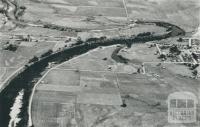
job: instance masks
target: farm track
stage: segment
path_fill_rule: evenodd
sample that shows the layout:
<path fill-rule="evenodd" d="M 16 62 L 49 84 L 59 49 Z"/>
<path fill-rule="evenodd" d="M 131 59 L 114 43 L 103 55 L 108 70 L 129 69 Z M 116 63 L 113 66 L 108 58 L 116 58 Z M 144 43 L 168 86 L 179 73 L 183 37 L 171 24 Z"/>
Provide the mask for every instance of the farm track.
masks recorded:
<path fill-rule="evenodd" d="M 85 53 L 100 46 L 107 46 L 119 44 L 125 44 L 142 43 L 150 41 L 165 39 L 171 37 L 173 37 L 186 34 L 185 33 L 185 31 L 179 27 L 169 23 L 156 21 L 157 22 L 151 21 L 144 21 L 139 23 L 153 23 L 157 25 L 171 30 L 167 34 L 155 36 L 149 36 L 130 38 L 116 38 L 112 39 L 98 40 L 87 42 L 73 46 L 58 52 L 51 54 L 51 55 L 41 59 L 39 61 L 25 67 L 23 71 L 16 75 L 11 81 L 7 82 L 7 86 L 1 91 L 0 96 L 0 104 L 5 104 L 0 106 L 0 123 L 1 127 L 7 127 L 10 119 L 9 115 L 10 111 L 10 109 L 12 106 L 19 91 L 24 90 L 23 104 L 22 107 L 20 115 L 21 120 L 18 125 L 20 127 L 27 127 L 29 115 L 31 115 L 32 114 L 28 114 L 28 105 L 33 102 L 29 102 L 30 97 L 33 91 L 32 91 L 36 82 L 42 77 L 43 73 L 47 71 L 46 67 L 47 67 L 49 62 L 55 62 L 60 64 L 74 57 Z M 7 8 L 7 16 L 12 17 L 9 19 L 11 20 L 18 24 L 18 23 L 22 25 L 27 25 L 27 23 L 22 22 L 15 17 L 9 15 L 13 15 L 16 10 L 14 11 L 12 8 L 12 14 L 8 13 L 9 8 Z M 47 27 L 45 28 L 53 29 L 57 29 L 58 27 L 56 25 L 52 27 Z M 8 7 L 9 0 L 3 0 L 1 1 L 7 4 Z M 37 26 L 39 24 L 33 24 Z"/>

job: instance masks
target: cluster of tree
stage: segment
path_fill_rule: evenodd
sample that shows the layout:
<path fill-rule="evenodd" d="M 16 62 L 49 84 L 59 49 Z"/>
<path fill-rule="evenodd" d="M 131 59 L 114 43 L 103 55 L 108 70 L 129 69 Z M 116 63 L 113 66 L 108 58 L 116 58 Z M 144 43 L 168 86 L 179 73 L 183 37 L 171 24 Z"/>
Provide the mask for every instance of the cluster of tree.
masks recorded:
<path fill-rule="evenodd" d="M 17 19 L 22 16 L 24 15 L 26 8 L 25 6 L 20 6 L 16 12 L 15 15 L 16 19 Z"/>
<path fill-rule="evenodd" d="M 13 3 L 16 9 L 14 11 L 14 15 L 17 20 L 19 20 L 19 17 L 23 16 L 24 12 L 25 12 L 26 8 L 25 6 L 20 6 L 19 2 L 14 0 L 13 2 L 12 0 L 12 5 Z"/>
<path fill-rule="evenodd" d="M 193 70 L 197 68 L 198 66 L 199 68 L 199 64 L 193 64 L 195 65 L 191 65 L 190 69 Z"/>
<path fill-rule="evenodd" d="M 150 33 L 152 32 L 142 32 L 144 33 L 140 33 L 136 36 L 140 37 L 153 35 Z"/>
<path fill-rule="evenodd" d="M 162 53 L 158 58 L 163 60 L 163 61 L 167 60 L 167 55 L 166 55 Z"/>
<path fill-rule="evenodd" d="M 199 73 L 197 72 L 199 71 L 195 70 L 192 72 L 192 75 L 195 77 L 193 78 L 197 78 Z"/>
<path fill-rule="evenodd" d="M 35 56 L 31 59 L 30 59 L 28 63 L 33 63 L 38 61 L 40 59 L 36 56 Z"/>
<path fill-rule="evenodd" d="M 95 37 L 94 38 L 90 38 L 85 41 L 87 42 L 96 41 L 100 39 Z"/>
<path fill-rule="evenodd" d="M 23 10 L 26 10 L 26 8 L 27 7 L 23 6 L 18 7 Z"/>
<path fill-rule="evenodd" d="M 60 31 L 64 31 L 77 32 L 81 32 L 81 29 L 75 29 L 67 27 L 60 26 L 52 24 L 44 24 L 43 28 L 44 26 L 44 28 L 55 29 Z"/>
<path fill-rule="evenodd" d="M 117 47 L 119 48 L 115 49 L 111 56 L 112 58 L 113 59 L 118 62 L 121 63 L 128 64 L 129 60 L 126 58 L 125 58 L 117 53 L 119 53 L 119 51 L 124 47 Z"/>
<path fill-rule="evenodd" d="M 161 48 L 159 49 L 163 49 L 162 50 L 170 48 L 170 45 L 163 45 L 159 47 Z"/>
<path fill-rule="evenodd" d="M 126 44 L 129 48 L 135 42 L 139 43 L 138 42 L 144 43 L 146 41 L 157 40 L 166 38 L 170 36 L 170 34 L 166 34 L 162 35 L 154 36 L 149 32 L 144 32 L 146 33 L 142 33 L 135 37 L 124 37 L 112 38 L 108 39 L 104 36 L 99 38 L 91 38 L 85 41 L 82 41 L 80 37 L 77 39 L 77 43 L 71 46 L 73 46 L 68 51 L 77 49 L 76 50 L 76 53 L 83 52 L 88 49 L 92 49 L 101 45 L 102 46 L 107 46 L 113 44 Z M 42 54 L 41 57 L 45 57 L 50 56 L 53 52 L 52 50 L 48 50 L 48 51 Z M 172 47 L 171 46 L 170 52 L 175 53 L 180 53 L 180 52 L 176 46 Z M 29 63 L 33 62 L 37 62 L 39 59 L 37 57 L 33 57 L 33 58 L 29 60 Z M 123 63 L 127 63 L 127 59 L 122 58 L 124 57 L 118 56 L 117 56 Z M 58 54 L 63 54 L 64 52 L 65 51 L 61 52 Z M 73 51 L 69 53 L 71 54 Z M 79 48 L 80 47 L 82 48 Z"/>
<path fill-rule="evenodd" d="M 111 44 L 109 43 L 116 44 L 125 44 L 128 46 L 126 47 L 131 47 L 132 44 L 137 42 L 138 43 L 145 43 L 143 42 L 148 41 L 159 40 L 167 38 L 171 35 L 169 33 L 162 35 L 155 36 L 150 33 L 151 32 L 145 32 L 147 33 L 143 33 L 138 36 L 134 37 L 136 36 L 130 37 L 121 37 L 111 38 L 107 39 L 106 37 L 96 38 L 91 38 L 85 41 L 84 43 L 88 44 L 89 45 L 93 44 L 94 43 L 98 43 Z"/>
<path fill-rule="evenodd" d="M 103 37 L 97 38 L 95 37 L 87 39 L 86 42 L 98 41 L 102 41 L 107 39 L 107 37 L 105 36 L 101 36 Z"/>
<path fill-rule="evenodd" d="M 18 38 L 22 41 L 30 41 L 28 40 L 32 41 L 31 37 L 28 33 L 27 37 L 25 37 L 21 35 L 18 36 Z"/>
<path fill-rule="evenodd" d="M 168 32 L 173 30 L 173 27 L 168 27 L 166 31 L 168 31 Z"/>
<path fill-rule="evenodd" d="M 2 8 L 0 8 L 0 13 L 3 14 L 7 11 L 6 10 Z"/>
<path fill-rule="evenodd" d="M 181 37 L 176 41 L 180 42 L 184 41 L 183 40 Z"/>
<path fill-rule="evenodd" d="M 14 44 L 9 44 L 8 46 L 3 49 L 6 50 L 13 51 L 13 52 L 17 50 L 18 46 Z"/>
<path fill-rule="evenodd" d="M 81 38 L 82 37 L 78 37 L 77 40 L 77 41 L 76 45 L 80 45 L 80 44 L 84 43 Z"/>
<path fill-rule="evenodd" d="M 53 52 L 51 49 L 41 55 L 41 57 L 45 57 L 51 55 Z"/>
<path fill-rule="evenodd" d="M 165 31 L 169 31 L 170 35 L 170 36 L 185 35 L 185 31 L 179 27 L 175 25 L 165 22 L 157 21 L 154 21 L 150 22 L 144 22 L 147 23 L 153 23 L 157 25 L 158 26 L 163 27 L 168 29 Z"/>
<path fill-rule="evenodd" d="M 94 21 L 95 19 L 95 17 L 93 16 L 88 16 L 86 19 L 86 21 L 90 22 L 88 21 Z"/>
<path fill-rule="evenodd" d="M 181 52 L 175 44 L 174 46 L 170 47 L 169 52 L 170 50 L 170 53 L 177 55 L 179 55 Z"/>
<path fill-rule="evenodd" d="M 95 38 L 90 38 L 85 41 L 82 40 L 80 36 L 79 38 L 78 36 L 77 41 L 74 45 L 73 43 L 72 46 L 81 45 L 81 44 L 90 45 L 94 43 L 105 43 L 109 41 L 112 41 L 112 39 L 106 39 L 106 36 L 103 36 L 99 38 L 93 37 Z"/>
<path fill-rule="evenodd" d="M 192 54 L 193 58 L 196 60 L 200 59 L 199 58 L 199 56 L 197 54 L 193 53 Z"/>

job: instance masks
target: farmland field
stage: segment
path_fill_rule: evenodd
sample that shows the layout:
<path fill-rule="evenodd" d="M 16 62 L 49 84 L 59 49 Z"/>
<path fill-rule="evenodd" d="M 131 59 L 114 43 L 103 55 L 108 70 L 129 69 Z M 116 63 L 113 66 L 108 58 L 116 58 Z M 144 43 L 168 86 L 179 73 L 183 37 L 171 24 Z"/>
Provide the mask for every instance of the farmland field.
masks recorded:
<path fill-rule="evenodd" d="M 200 24 L 200 0 L 0 0 L 0 115 L 0 127 L 115 127 L 199 127 L 200 119 L 200 104 L 192 105 L 197 107 L 197 122 L 187 123 L 170 123 L 168 116 L 168 107 L 171 102 L 167 102 L 169 95 L 173 93 L 186 91 L 194 94 L 194 96 L 200 97 L 200 68 L 199 64 L 200 60 L 199 28 Z M 179 97 L 176 102 L 176 110 L 178 107 Z M 189 107 L 185 100 L 185 107 Z M 179 116 L 184 114 L 178 113 Z M 196 99 L 200 102 L 200 98 Z"/>
<path fill-rule="evenodd" d="M 27 7 L 27 11 L 23 17 L 23 19 L 28 20 L 35 21 L 39 20 L 59 25 L 74 27 L 85 28 L 89 28 L 93 29 L 103 27 L 109 28 L 111 26 L 118 26 L 113 22 L 118 22 L 118 24 L 125 23 L 128 18 L 134 20 L 138 19 L 151 20 L 157 20 L 169 22 L 173 23 L 183 28 L 188 32 L 194 32 L 199 25 L 199 20 L 200 5 L 198 0 L 171 0 L 167 1 L 163 0 L 123 0 L 91 0 L 93 1 L 87 0 L 61 0 L 57 1 L 47 0 L 30 0 L 26 1 L 21 1 Z M 91 16 L 94 16 L 94 20 L 88 21 L 87 18 Z"/>
<path fill-rule="evenodd" d="M 28 20 L 35 21 L 39 20 L 59 25 L 80 28 L 87 28 L 92 29 L 99 28 L 105 25 L 105 26 L 109 27 L 109 25 L 115 26 L 116 24 L 112 21 L 116 16 L 118 20 L 124 22 L 126 19 L 126 14 L 124 10 L 123 2 L 120 0 L 115 1 L 111 0 L 107 1 L 106 0 L 102 1 L 98 0 L 93 1 L 81 0 L 71 1 L 73 0 L 68 0 L 56 1 L 48 0 L 42 1 L 44 0 L 39 0 L 33 1 L 35 0 L 30 0 L 28 1 L 23 1 L 23 4 L 27 7 L 27 11 L 23 17 L 23 19 Z M 88 22 L 87 19 L 90 15 L 96 18 L 94 21 Z"/>
<path fill-rule="evenodd" d="M 200 4 L 199 0 L 167 0 L 169 1 L 163 0 L 139 0 L 141 1 L 135 0 L 126 0 L 129 16 L 134 19 L 138 19 L 155 20 L 161 20 L 175 24 L 183 28 L 188 32 L 190 32 L 194 30 L 199 26 L 200 18 L 199 19 L 200 11 Z"/>
<path fill-rule="evenodd" d="M 155 64 L 151 64 L 145 65 L 147 71 L 147 75 L 139 74 L 130 74 L 126 71 L 123 71 L 118 68 L 119 64 L 110 57 L 109 57 L 116 47 L 116 46 L 97 49 L 73 59 L 50 71 L 42 80 L 38 86 L 34 97 L 32 113 L 34 125 L 39 126 L 65 126 L 63 125 L 90 127 L 95 126 L 99 127 L 106 126 L 123 126 L 146 127 L 150 125 L 155 126 L 168 126 L 170 127 L 177 126 L 167 123 L 167 106 L 166 101 L 169 94 L 179 90 L 186 90 L 194 93 L 198 96 L 198 89 L 197 81 L 190 79 L 183 79 L 178 73 L 174 73 L 170 66 L 166 66 L 165 71 Z M 145 55 L 142 52 L 138 52 L 136 49 L 148 48 L 148 44 L 143 45 L 139 44 L 134 44 L 130 50 L 127 50 L 127 54 L 131 53 L 135 50 L 135 55 Z M 115 65 L 116 68 L 109 70 L 102 68 L 102 64 L 105 66 Z M 111 62 L 99 62 L 105 57 L 108 59 L 104 61 L 113 61 Z M 121 107 L 123 101 L 128 106 L 125 108 Z M 89 60 L 94 59 L 97 63 L 93 69 L 94 63 Z M 137 67 L 137 63 L 131 63 L 131 65 Z M 150 58 L 157 60 L 154 55 Z M 155 74 L 161 75 L 156 78 Z M 136 58 L 141 61 L 143 61 L 143 59 Z M 79 60 L 84 62 L 78 62 Z M 125 66 L 127 65 L 121 64 Z M 41 116 L 41 112 L 43 112 Z M 190 125 L 186 126 L 190 127 Z"/>
<path fill-rule="evenodd" d="M 0 68 L 2 73 L 1 72 L 0 78 L 0 82 L 6 81 L 5 80 L 8 76 L 9 78 L 9 75 L 13 74 L 11 73 L 17 70 L 19 68 L 16 67 L 12 68 L 8 68 L 4 67 L 2 68 Z"/>

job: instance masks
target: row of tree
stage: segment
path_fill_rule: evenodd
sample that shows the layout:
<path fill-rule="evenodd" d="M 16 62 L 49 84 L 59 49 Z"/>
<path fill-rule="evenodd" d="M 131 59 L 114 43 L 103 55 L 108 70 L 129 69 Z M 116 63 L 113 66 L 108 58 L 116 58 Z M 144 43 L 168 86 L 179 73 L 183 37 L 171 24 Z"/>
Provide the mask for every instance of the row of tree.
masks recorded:
<path fill-rule="evenodd" d="M 41 54 L 40 58 L 43 58 L 48 56 L 52 54 L 53 53 L 53 49 L 52 51 L 51 49 L 47 51 L 42 54 Z M 30 59 L 28 63 L 34 63 L 38 61 L 39 59 L 39 57 L 35 56 L 31 59 Z"/>

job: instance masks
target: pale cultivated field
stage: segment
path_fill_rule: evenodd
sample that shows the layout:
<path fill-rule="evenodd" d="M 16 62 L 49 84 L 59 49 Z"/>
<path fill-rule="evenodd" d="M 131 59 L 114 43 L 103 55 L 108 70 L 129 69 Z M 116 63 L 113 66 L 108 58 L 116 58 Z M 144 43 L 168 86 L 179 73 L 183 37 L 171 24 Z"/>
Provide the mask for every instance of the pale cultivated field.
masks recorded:
<path fill-rule="evenodd" d="M 56 69 L 52 71 L 46 76 L 38 87 L 36 92 L 34 96 L 33 107 L 32 109 L 34 126 L 64 126 L 68 125 L 72 126 L 74 124 L 76 125 L 83 121 L 77 121 L 77 116 L 79 111 L 78 104 L 97 105 L 109 105 L 118 106 L 122 104 L 122 102 L 118 87 L 117 87 L 115 75 L 113 73 L 80 71 L 80 73 L 73 71 Z M 56 79 L 55 75 L 53 79 L 49 78 L 54 75 L 55 73 L 57 77 Z M 79 80 L 75 77 L 80 77 Z M 78 86 L 77 84 L 78 81 Z"/>
<path fill-rule="evenodd" d="M 40 57 L 40 55 L 47 51 L 55 46 L 59 39 L 60 40 L 64 41 L 65 39 L 56 38 L 58 39 L 52 37 L 57 36 L 58 36 L 62 35 L 61 32 L 58 32 L 51 30 L 44 29 L 40 28 L 28 27 L 26 28 L 17 28 L 14 30 L 7 32 L 3 32 L 0 37 L 0 67 L 5 67 L 6 69 L 6 73 L 2 76 L 0 76 L 2 81 L 3 81 L 19 68 L 25 65 L 34 55 Z M 32 42 L 18 41 L 18 42 L 13 39 L 20 39 L 16 37 L 18 36 L 12 36 L 15 35 L 20 35 L 24 37 L 27 37 L 28 34 L 32 36 L 30 37 L 34 40 Z M 18 46 L 17 50 L 15 51 L 13 51 L 3 50 L 3 48 L 6 44 L 8 42 L 11 44 L 17 44 Z"/>
<path fill-rule="evenodd" d="M 103 57 L 108 57 L 107 61 L 112 61 L 112 64 L 117 65 L 110 57 L 116 46 L 105 48 L 97 49 L 73 59 L 67 62 L 58 68 L 51 71 L 49 73 L 42 81 L 37 88 L 37 90 L 34 96 L 32 115 L 33 115 L 33 122 L 36 127 L 43 126 L 65 126 L 98 127 L 141 127 L 148 127 L 150 126 L 154 127 L 158 126 L 167 127 L 178 127 L 182 125 L 169 124 L 167 120 L 167 105 L 166 101 L 169 94 L 178 91 L 190 91 L 197 95 L 198 93 L 199 81 L 188 78 L 181 77 L 178 71 L 174 71 L 173 66 L 166 66 L 166 69 L 162 69 L 162 66 L 157 66 L 157 64 L 150 64 L 146 65 L 147 73 L 146 75 L 140 74 L 130 74 L 117 68 L 116 70 L 108 71 L 100 65 L 103 63 L 108 66 L 111 63 L 101 62 Z M 147 45 L 135 45 L 130 49 L 129 49 L 127 54 L 134 51 L 132 48 L 136 48 L 135 56 L 141 62 L 145 60 L 138 57 L 147 57 L 147 54 L 153 57 L 152 59 L 156 60 L 156 56 L 152 55 L 155 51 L 145 52 L 139 51 L 139 49 L 148 48 Z M 128 107 L 122 108 L 121 105 L 123 99 Z M 131 59 L 131 67 L 138 63 Z M 98 64 L 91 62 L 90 59 L 94 59 Z M 184 124 L 185 127 L 191 127 L 191 125 Z M 178 67 L 182 68 L 182 66 L 176 65 Z M 96 66 L 92 69 L 93 64 Z M 84 60 L 88 62 L 83 63 Z M 123 63 L 122 66 L 126 66 Z"/>
<path fill-rule="evenodd" d="M 200 1 L 198 0 L 125 0 L 127 4 L 126 4 L 128 9 L 128 13 L 130 17 L 130 18 L 137 19 L 156 20 L 160 20 L 172 23 L 177 25 L 183 28 L 187 31 L 191 31 L 195 30 L 198 26 L 200 22 L 200 17 L 199 19 L 200 11 Z"/>
<path fill-rule="evenodd" d="M 2 14 L 0 14 L 0 29 L 3 25 L 3 20 L 2 20 L 5 16 Z M 4 8 L 3 7 L 2 1 L 0 1 L 0 9 Z"/>
<path fill-rule="evenodd" d="M 47 76 L 43 79 L 41 83 L 37 88 L 34 98 L 33 105 L 33 111 L 32 109 L 34 124 L 36 126 L 63 126 L 75 124 L 79 124 L 76 115 L 78 115 L 79 109 L 77 106 L 80 104 L 99 105 L 109 105 L 118 106 L 122 104 L 122 102 L 117 83 L 116 75 L 112 72 L 107 71 L 103 72 L 98 72 L 92 68 L 88 71 L 80 70 L 81 71 L 74 70 L 70 70 L 71 68 L 66 67 L 62 65 L 62 69 L 55 69 L 49 72 Z M 93 54 L 87 54 L 77 58 L 76 59 L 83 57 L 88 58 L 88 55 L 93 58 L 96 57 L 97 60 L 100 55 L 100 51 L 104 50 L 102 59 L 107 56 L 111 55 L 111 54 L 108 55 L 105 49 L 99 49 L 91 52 Z M 114 47 L 108 47 L 110 54 L 116 48 Z M 66 116 L 65 113 L 71 112 L 73 114 L 70 116 Z M 55 105 L 57 108 L 56 113 L 51 113 L 53 112 L 49 110 L 55 110 Z M 73 108 L 65 108 L 70 105 Z M 59 114 L 63 114 L 62 119 Z M 40 114 L 41 110 L 43 112 L 41 116 Z M 75 117 L 75 123 L 72 121 Z M 67 64 L 71 62 L 71 61 L 65 63 Z M 58 106 L 60 105 L 66 105 L 64 106 Z"/>
<path fill-rule="evenodd" d="M 0 23 L 0 29 L 3 25 L 2 17 L 3 19 L 4 17 L 1 13 L 0 16 L 0 20 L 1 18 Z M 0 4 L 1 4 L 1 3 L 0 2 Z M 1 7 L 0 6 L 0 8 L 1 8 Z"/>
<path fill-rule="evenodd" d="M 114 51 L 116 47 L 114 46 L 112 47 L 110 47 L 108 51 L 106 48 L 104 48 L 100 49 L 100 48 L 93 50 L 92 53 L 87 53 L 80 56 L 76 58 L 74 58 L 65 64 L 64 64 L 58 68 L 65 69 L 74 69 L 83 70 L 100 71 L 108 71 L 109 64 L 111 66 L 115 66 L 115 64 L 113 60 L 111 59 L 111 55 L 113 51 Z M 102 60 L 105 58 L 107 58 L 107 60 Z"/>
<path fill-rule="evenodd" d="M 161 66 L 157 66 L 157 64 L 146 64 L 146 70 L 150 75 L 154 75 L 156 77 L 157 75 L 161 75 L 159 77 L 166 81 L 167 82 L 175 87 L 176 87 L 176 89 L 184 91 L 190 91 L 196 94 L 197 96 L 198 92 L 197 88 L 199 87 L 199 83 L 200 81 L 199 79 L 195 80 L 189 77 L 187 77 L 190 73 L 186 66 L 185 68 L 184 65 L 174 65 L 166 64 L 168 65 L 162 64 Z M 163 69 L 162 66 L 166 67 L 166 69 Z M 173 66 L 177 66 L 176 69 L 172 69 L 175 67 Z"/>
<path fill-rule="evenodd" d="M 116 0 L 118 1 L 112 0 L 94 0 L 90 1 L 86 0 L 78 0 L 74 1 L 70 0 L 57 1 L 48 0 L 44 1 L 23 1 L 23 4 L 27 7 L 27 11 L 23 17 L 23 19 L 28 20 L 35 21 L 39 20 L 59 25 L 72 27 L 81 28 L 95 29 L 96 28 L 107 27 L 114 26 L 117 24 L 116 23 L 112 21 L 122 21 L 123 23 L 126 19 L 126 15 L 123 4 L 122 0 Z M 90 22 L 86 21 L 86 20 L 88 16 L 95 16 L 95 20 Z M 119 19 L 115 20 L 115 18 L 116 17 Z M 120 22 L 118 23 L 121 24 Z"/>
<path fill-rule="evenodd" d="M 28 27 L 30 26 L 23 28 L 17 28 L 11 31 L 5 33 L 5 34 L 16 35 L 14 34 L 21 35 L 28 35 L 26 34 L 37 36 L 48 36 L 46 37 L 51 36 L 49 37 L 54 36 L 58 36 L 56 37 L 61 36 L 66 36 L 67 34 L 67 33 L 63 31 L 64 32 L 55 30 L 45 28 L 37 27 Z"/>
<path fill-rule="evenodd" d="M 0 82 L 4 82 L 7 77 L 9 77 L 9 75 L 10 75 L 19 68 L 16 68 L 18 67 L 14 68 L 0 68 L 1 72 L 0 70 L 1 73 L 0 78 Z"/>
<path fill-rule="evenodd" d="M 2 78 L 3 78 L 6 72 L 6 68 L 0 68 L 0 82 L 2 82 Z"/>
<path fill-rule="evenodd" d="M 135 20 L 136 19 L 155 20 L 159 20 L 169 22 L 177 25 L 183 28 L 188 32 L 193 31 L 197 29 L 200 21 L 199 14 L 200 16 L 200 4 L 199 0 L 123 0 L 82 0 L 61 0 L 57 1 L 47 0 L 23 0 L 21 3 L 25 5 L 27 8 L 25 15 L 24 14 L 23 19 L 28 20 L 35 21 L 39 20 L 59 25 L 80 28 L 96 29 L 109 28 L 115 27 L 126 22 L 127 18 Z M 87 20 L 86 20 L 88 16 L 94 16 L 94 20 L 88 22 Z"/>
<path fill-rule="evenodd" d="M 164 64 L 163 66 L 167 67 L 167 69 L 168 69 L 174 73 L 178 75 L 185 76 L 189 77 L 192 76 L 192 72 L 188 67 L 184 65 L 170 64 Z"/>
<path fill-rule="evenodd" d="M 148 64 L 145 66 L 147 73 L 146 75 L 138 74 L 128 74 L 124 71 L 121 71 L 118 67 L 116 70 L 109 71 L 101 67 L 103 63 L 107 66 L 111 64 L 104 61 L 99 65 L 90 61 L 90 59 L 94 59 L 98 63 L 105 57 L 109 59 L 105 61 L 111 61 L 114 66 L 118 65 L 110 57 L 115 48 L 113 45 L 112 47 L 104 48 L 91 51 L 91 52 L 73 59 L 67 62 L 63 65 L 59 67 L 61 69 L 55 69 L 49 73 L 38 87 L 34 99 L 33 108 L 32 112 L 34 117 L 34 123 L 38 126 L 45 125 L 65 126 L 65 125 L 89 127 L 95 126 L 100 127 L 107 126 L 111 127 L 118 126 L 118 127 L 125 126 L 141 127 L 158 126 L 169 127 L 180 126 L 175 124 L 169 124 L 167 121 L 167 105 L 166 101 L 169 94 L 178 91 L 190 91 L 197 95 L 198 93 L 199 81 L 183 77 L 180 74 L 181 71 L 175 71 L 174 67 L 186 70 L 183 65 L 164 66 L 167 68 L 162 70 L 162 66 L 157 66 L 157 64 Z M 131 60 L 131 67 L 138 63 L 145 62 L 144 58 L 148 59 L 148 55 L 154 60 L 156 61 L 157 57 L 154 53 L 156 49 L 147 50 L 149 45 L 143 45 L 137 44 L 128 49 L 126 54 L 130 54 L 129 59 Z M 52 111 L 54 107 L 51 106 L 53 101 L 54 106 L 63 104 L 73 106 L 69 110 L 63 107 L 55 108 L 60 112 L 64 111 L 67 112 L 73 112 L 71 116 L 67 116 L 65 121 L 58 115 L 50 116 L 46 113 Z M 128 106 L 124 108 L 120 107 L 123 99 Z M 39 116 L 39 112 L 41 112 L 44 106 L 48 108 L 45 109 L 44 115 Z M 90 67 L 94 64 L 96 68 Z M 77 86 L 77 76 L 79 83 Z M 149 51 L 147 52 L 142 52 L 142 50 Z M 44 103 L 44 105 L 39 105 L 40 103 Z M 183 125 L 189 127 L 192 125 Z M 83 64 L 84 60 L 88 61 Z M 134 57 L 130 56 L 134 53 Z M 136 60 L 130 58 L 135 58 L 137 56 Z M 124 72 L 122 73 L 115 73 L 117 72 Z M 72 97 L 74 99 L 67 99 Z M 52 92 L 51 96 L 48 95 Z M 73 71 L 69 69 L 75 69 Z M 65 83 L 59 83 L 63 81 Z M 102 71 L 104 72 L 97 72 Z"/>
<path fill-rule="evenodd" d="M 119 54 L 131 61 L 127 64 L 118 63 L 110 57 L 117 46 L 98 48 L 71 60 L 59 67 L 50 71 L 38 86 L 33 98 L 32 111 L 33 123 L 35 127 L 106 127 L 180 127 L 180 125 L 169 124 L 167 120 L 167 105 L 166 100 L 169 94 L 178 91 L 190 91 L 198 96 L 199 81 L 182 75 L 192 75 L 186 67 L 182 65 L 165 65 L 166 70 L 156 64 L 149 64 L 145 65 L 147 75 L 139 74 L 131 74 L 136 71 L 142 62 L 158 62 L 158 55 L 154 55 L 156 48 L 148 48 L 148 45 L 135 44 L 129 49 L 122 49 Z M 21 19 L 27 21 L 49 23 L 67 27 L 83 28 L 88 29 L 106 29 L 122 27 L 127 23 L 127 19 L 159 20 L 171 23 L 179 26 L 188 32 L 193 31 L 199 26 L 199 13 L 200 9 L 199 0 L 55 0 L 21 0 L 21 4 L 27 8 L 24 15 Z M 66 38 L 62 39 L 50 38 L 57 36 L 77 36 L 74 33 L 64 32 L 36 27 L 31 27 L 19 28 L 19 27 L 5 33 L 8 34 L 28 34 L 36 36 L 39 42 L 35 42 L 27 44 L 23 42 L 16 52 L 0 51 L 0 66 L 5 67 L 21 66 L 30 58 L 34 55 L 39 55 L 52 48 L 56 45 L 59 40 L 64 42 Z M 151 25 L 145 26 L 136 26 L 132 29 L 126 30 L 120 29 L 91 32 L 92 36 L 97 37 L 105 35 L 112 37 L 126 34 L 131 35 L 136 35 L 141 32 L 153 32 L 160 34 L 166 31 L 165 29 Z M 0 82 L 2 82 L 17 68 L 0 70 Z M 122 101 L 125 101 L 126 107 L 121 107 Z M 189 127 L 194 126 L 185 124 L 184 127 Z M 11 27 L 14 24 L 6 24 Z M 198 113 L 198 121 L 200 117 Z M 42 37 L 43 35 L 47 38 Z"/>
<path fill-rule="evenodd" d="M 52 49 L 56 43 L 57 42 L 46 42 L 45 41 L 41 42 L 35 43 L 37 44 L 32 47 L 27 47 L 23 46 L 19 48 L 19 52 L 23 55 L 25 56 L 23 57 L 29 58 L 27 59 L 32 58 L 30 57 L 34 55 L 39 56 L 43 53 L 49 50 L 50 49 Z"/>
<path fill-rule="evenodd" d="M 26 58 L 25 60 L 25 56 L 24 56 L 18 52 L 3 51 L 0 51 L 0 67 L 17 67 L 21 65 L 25 62 Z"/>
<path fill-rule="evenodd" d="M 144 62 L 159 62 L 160 60 L 158 59 L 158 55 L 154 55 L 157 51 L 156 47 L 153 47 L 149 48 L 149 45 L 143 44 L 135 44 L 133 45 L 132 46 L 132 47 L 128 49 L 122 49 L 119 53 L 119 54 L 128 59 L 133 63 L 138 64 L 142 64 Z"/>
<path fill-rule="evenodd" d="M 50 71 L 48 75 L 43 79 L 43 81 L 45 84 L 49 84 L 65 86 L 75 86 L 79 85 L 80 73 L 81 72 L 71 71 L 66 71 L 62 69 L 56 70 L 58 69 Z"/>
<path fill-rule="evenodd" d="M 166 29 L 162 27 L 160 27 L 153 25 L 141 25 L 137 24 L 131 27 L 129 26 L 125 27 L 121 27 L 112 29 L 99 30 L 101 31 L 98 30 L 95 30 L 87 32 L 79 32 L 78 35 L 79 36 L 84 40 L 92 37 L 98 37 L 96 38 L 100 37 L 105 36 L 108 38 L 110 38 L 122 36 L 130 36 L 134 35 L 136 36 L 141 33 L 146 32 L 150 32 L 155 34 L 153 35 L 157 35 L 164 34 L 166 33 Z"/>
<path fill-rule="evenodd" d="M 73 103 L 75 102 L 75 98 L 73 95 L 66 93 L 62 92 L 44 91 L 37 91 L 37 93 L 35 97 L 34 98 L 35 100 L 33 104 L 33 110 L 36 110 L 40 112 L 34 112 L 33 119 L 33 120 L 38 122 L 34 123 L 34 126 L 38 127 L 42 126 L 43 127 L 54 127 L 70 125 L 71 120 L 74 116 L 74 107 Z"/>
<path fill-rule="evenodd" d="M 11 51 L 4 50 L 0 50 L 0 66 L 2 67 L 6 66 L 7 67 L 20 66 L 22 65 L 35 55 L 38 56 L 39 56 L 43 53 L 49 50 L 50 49 L 52 49 L 57 42 L 56 40 L 50 41 L 48 43 L 48 39 L 49 38 L 45 39 L 36 35 L 31 36 L 31 38 L 36 39 L 33 37 L 36 36 L 37 36 L 38 43 L 37 41 L 36 43 L 34 39 L 34 42 L 17 42 L 13 41 L 6 37 L 5 38 L 4 40 L 2 37 L 2 40 L 0 39 L 2 41 L 2 45 L 1 46 L 5 45 L 6 42 L 10 42 L 12 45 L 12 43 L 17 44 L 19 43 L 17 50 L 13 52 Z M 29 33 L 24 34 L 19 32 L 17 32 L 17 35 L 24 35 L 26 38 L 26 35 Z M 9 34 L 5 36 L 12 37 L 13 34 L 11 33 L 7 33 Z M 41 38 L 43 39 L 40 39 Z"/>
<path fill-rule="evenodd" d="M 135 67 L 131 67 L 128 65 L 123 65 L 120 63 L 116 63 L 111 57 L 111 56 L 113 52 L 116 48 L 116 46 L 111 46 L 107 48 L 99 48 L 94 50 L 93 49 L 91 53 L 87 53 L 80 56 L 76 58 L 74 58 L 65 64 L 64 64 L 58 68 L 63 69 L 75 69 L 79 70 L 94 71 L 98 71 L 115 72 L 119 72 L 124 73 L 135 72 Z M 108 60 L 103 60 L 106 58 Z"/>

